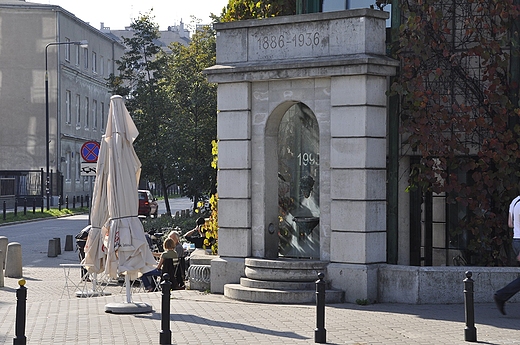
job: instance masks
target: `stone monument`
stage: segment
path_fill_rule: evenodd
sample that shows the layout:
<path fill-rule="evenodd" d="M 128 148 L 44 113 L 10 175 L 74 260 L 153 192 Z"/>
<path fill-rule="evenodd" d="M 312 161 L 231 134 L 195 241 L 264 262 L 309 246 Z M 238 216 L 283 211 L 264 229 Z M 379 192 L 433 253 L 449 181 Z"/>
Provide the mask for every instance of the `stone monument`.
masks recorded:
<path fill-rule="evenodd" d="M 217 38 L 217 54 L 216 65 L 206 70 L 208 81 L 218 83 L 217 135 L 219 142 L 218 170 L 219 257 L 211 262 L 211 292 L 223 293 L 225 284 L 238 283 L 245 274 L 246 258 L 285 259 L 302 262 L 319 261 L 326 264 L 326 278 L 332 288 L 344 291 L 347 301 L 377 298 L 377 265 L 386 262 L 386 130 L 388 77 L 395 74 L 397 62 L 386 56 L 385 25 L 389 13 L 370 9 L 359 9 L 216 24 Z"/>

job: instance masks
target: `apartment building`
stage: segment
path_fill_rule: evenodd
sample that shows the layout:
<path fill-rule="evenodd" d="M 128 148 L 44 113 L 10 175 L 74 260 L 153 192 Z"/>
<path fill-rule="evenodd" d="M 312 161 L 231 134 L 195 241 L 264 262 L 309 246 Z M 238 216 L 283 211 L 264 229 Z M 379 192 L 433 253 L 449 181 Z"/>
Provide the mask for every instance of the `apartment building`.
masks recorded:
<path fill-rule="evenodd" d="M 109 104 L 110 93 L 106 85 L 106 78 L 117 69 L 115 63 L 124 53 L 124 46 L 116 40 L 84 22 L 71 13 L 58 6 L 10 0 L 0 0 L 0 118 L 2 122 L 0 129 L 0 178 L 5 180 L 4 191 L 0 186 L 0 196 L 14 193 L 21 198 L 25 196 L 43 196 L 44 184 L 41 172 L 49 168 L 51 172 L 50 186 L 51 202 L 56 205 L 58 196 L 76 197 L 89 195 L 89 178 L 80 173 L 82 160 L 80 151 L 83 144 L 88 141 L 99 141 L 104 133 Z M 46 72 L 48 72 L 48 101 L 46 101 Z M 87 41 L 89 46 L 79 45 L 81 41 Z M 49 139 L 48 150 L 46 143 L 47 135 Z"/>

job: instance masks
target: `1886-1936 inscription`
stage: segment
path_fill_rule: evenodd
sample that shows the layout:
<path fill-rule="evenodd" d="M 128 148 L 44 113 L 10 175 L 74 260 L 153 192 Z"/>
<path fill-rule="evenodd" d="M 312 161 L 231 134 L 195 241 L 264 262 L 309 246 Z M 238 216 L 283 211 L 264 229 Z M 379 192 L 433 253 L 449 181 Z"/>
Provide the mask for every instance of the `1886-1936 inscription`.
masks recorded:
<path fill-rule="evenodd" d="M 310 22 L 305 24 L 277 27 L 271 27 L 265 26 L 260 29 L 253 29 L 249 31 L 249 49 L 248 51 L 249 59 L 283 59 L 324 56 L 328 54 L 329 36 L 328 25 L 313 23 Z"/>

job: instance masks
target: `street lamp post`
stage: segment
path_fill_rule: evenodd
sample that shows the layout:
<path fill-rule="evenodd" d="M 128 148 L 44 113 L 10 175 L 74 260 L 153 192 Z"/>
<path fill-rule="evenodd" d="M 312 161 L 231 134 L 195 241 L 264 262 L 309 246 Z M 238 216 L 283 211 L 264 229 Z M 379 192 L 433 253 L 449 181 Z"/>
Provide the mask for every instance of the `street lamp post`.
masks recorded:
<path fill-rule="evenodd" d="M 50 208 L 50 141 L 49 124 L 50 120 L 49 113 L 49 98 L 48 75 L 48 50 L 49 46 L 58 45 L 78 45 L 84 48 L 88 47 L 88 43 L 86 39 L 81 41 L 55 42 L 48 43 L 45 47 L 45 92 L 46 114 L 46 196 L 47 210 L 51 209 Z"/>

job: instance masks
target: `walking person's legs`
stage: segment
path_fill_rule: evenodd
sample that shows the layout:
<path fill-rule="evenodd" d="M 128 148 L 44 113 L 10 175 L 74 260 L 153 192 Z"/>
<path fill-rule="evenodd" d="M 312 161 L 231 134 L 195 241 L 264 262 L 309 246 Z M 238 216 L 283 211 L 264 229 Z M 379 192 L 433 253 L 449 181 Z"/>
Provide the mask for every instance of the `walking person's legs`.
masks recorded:
<path fill-rule="evenodd" d="M 520 276 L 501 289 L 495 292 L 494 297 L 494 301 L 499 311 L 504 315 L 506 315 L 505 308 L 505 302 L 508 300 L 520 291 Z M 513 250 L 517 259 L 520 253 L 520 239 L 513 239 Z"/>

